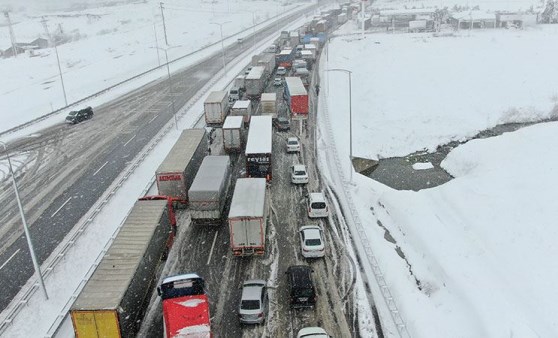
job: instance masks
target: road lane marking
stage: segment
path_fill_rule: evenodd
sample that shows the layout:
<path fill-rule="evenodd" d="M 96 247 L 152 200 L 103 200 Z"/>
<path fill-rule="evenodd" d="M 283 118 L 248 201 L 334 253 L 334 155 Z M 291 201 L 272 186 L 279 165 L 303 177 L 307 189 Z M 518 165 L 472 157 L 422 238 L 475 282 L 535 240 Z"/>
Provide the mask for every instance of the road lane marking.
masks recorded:
<path fill-rule="evenodd" d="M 211 248 L 209 257 L 208 258 L 206 265 L 209 265 L 210 263 L 213 252 L 213 250 L 215 246 L 218 233 L 218 231 L 216 231 Z"/>
<path fill-rule="evenodd" d="M 108 161 L 106 162 L 96 171 L 95 172 L 93 175 L 94 176 L 102 170 L 108 163 Z"/>
<path fill-rule="evenodd" d="M 159 115 L 155 115 L 148 123 L 149 124 L 155 120 L 158 116 Z"/>
<path fill-rule="evenodd" d="M 0 265 L 0 270 L 5 267 L 8 263 L 20 250 L 19 248 L 18 250 L 13 253 L 2 265 L 1 267 Z"/>
<path fill-rule="evenodd" d="M 131 137 L 133 138 L 131 138 L 123 145 L 124 147 L 133 140 L 136 136 L 135 134 L 134 136 Z"/>
<path fill-rule="evenodd" d="M 71 197 L 63 203 L 51 216 L 51 218 L 55 216 L 68 202 L 73 198 Z"/>

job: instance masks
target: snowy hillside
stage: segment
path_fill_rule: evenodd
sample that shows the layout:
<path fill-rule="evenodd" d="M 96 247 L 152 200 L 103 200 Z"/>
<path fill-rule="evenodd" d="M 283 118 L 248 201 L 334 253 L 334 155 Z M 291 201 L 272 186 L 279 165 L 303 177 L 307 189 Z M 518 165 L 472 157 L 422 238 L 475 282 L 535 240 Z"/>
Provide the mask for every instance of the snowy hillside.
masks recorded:
<path fill-rule="evenodd" d="M 553 196 L 558 187 L 558 161 L 554 155 L 558 142 L 558 122 L 536 125 L 487 139 L 470 141 L 452 151 L 441 165 L 455 178 L 446 184 L 419 192 L 397 191 L 360 175 L 355 175 L 355 185 L 344 183 L 340 187 L 349 190 L 372 247 L 410 334 L 415 337 L 554 337 L 558 335 L 558 322 L 554 309 L 558 299 L 554 286 L 558 281 L 558 266 L 553 258 L 558 253 L 553 243 L 558 240 L 555 224 L 558 214 Z M 373 158 L 400 156 L 425 149 L 431 151 L 452 140 L 467 140 L 478 132 L 501 123 L 534 121 L 557 116 L 558 71 L 555 65 L 558 52 L 558 25 L 522 30 L 474 30 L 436 38 L 429 34 L 368 34 L 364 40 L 354 35 L 334 39 L 329 47 L 329 59 L 321 61 L 323 68 L 342 68 L 352 71 L 353 120 L 354 155 Z M 328 103 L 321 113 L 327 113 L 333 128 L 335 144 L 348 179 L 349 138 L 346 131 L 348 127 L 348 76 L 339 72 L 322 73 L 322 87 Z M 327 138 L 321 143 L 325 151 L 331 146 Z"/>

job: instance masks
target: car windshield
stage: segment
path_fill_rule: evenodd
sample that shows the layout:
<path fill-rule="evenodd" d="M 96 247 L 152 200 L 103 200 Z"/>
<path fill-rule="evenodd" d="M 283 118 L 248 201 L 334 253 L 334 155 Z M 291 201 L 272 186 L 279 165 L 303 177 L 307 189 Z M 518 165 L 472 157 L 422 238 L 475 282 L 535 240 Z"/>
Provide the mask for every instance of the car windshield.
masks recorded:
<path fill-rule="evenodd" d="M 255 310 L 260 309 L 260 301 L 258 300 L 242 300 L 241 305 L 241 309 L 246 310 Z"/>
<path fill-rule="evenodd" d="M 296 297 L 312 297 L 313 295 L 313 290 L 310 288 L 298 288 L 300 289 L 295 289 L 295 293 Z"/>
<path fill-rule="evenodd" d="M 72 111 L 68 114 L 71 116 L 77 115 L 78 112 L 76 111 Z"/>
<path fill-rule="evenodd" d="M 288 143 L 290 145 L 297 145 L 298 143 L 298 141 L 296 140 L 289 140 Z"/>
<path fill-rule="evenodd" d="M 307 239 L 305 242 L 306 245 L 309 246 L 317 246 L 321 245 L 321 240 L 319 239 Z"/>
<path fill-rule="evenodd" d="M 288 122 L 289 121 L 280 119 L 278 120 L 279 124 L 286 125 L 288 125 Z"/>
<path fill-rule="evenodd" d="M 295 170 L 295 175 L 306 175 L 306 172 L 303 170 Z"/>

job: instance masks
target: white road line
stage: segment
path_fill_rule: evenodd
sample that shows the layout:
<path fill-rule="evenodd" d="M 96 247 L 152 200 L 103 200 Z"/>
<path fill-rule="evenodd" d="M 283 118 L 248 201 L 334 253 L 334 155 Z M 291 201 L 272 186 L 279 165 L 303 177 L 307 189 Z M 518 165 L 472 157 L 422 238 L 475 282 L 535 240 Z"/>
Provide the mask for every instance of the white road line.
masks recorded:
<path fill-rule="evenodd" d="M 155 120 L 158 116 L 159 115 L 155 115 L 148 123 L 149 124 Z"/>
<path fill-rule="evenodd" d="M 94 176 L 104 168 L 108 163 L 108 161 L 106 162 L 96 171 L 95 172 L 93 175 Z"/>
<path fill-rule="evenodd" d="M 124 147 L 136 137 L 136 135 L 135 135 L 131 138 L 123 145 Z"/>
<path fill-rule="evenodd" d="M 68 202 L 73 198 L 71 197 L 69 198 L 68 199 L 68 200 L 63 203 L 51 216 L 51 218 L 55 216 Z"/>
<path fill-rule="evenodd" d="M 217 237 L 219 231 L 216 231 L 211 248 L 209 257 L 208 258 L 206 265 L 209 265 L 210 263 L 213 251 L 216 241 Z"/>
<path fill-rule="evenodd" d="M 0 270 L 5 267 L 8 263 L 20 250 L 19 248 L 18 250 L 13 253 L 2 265 L 1 267 L 0 265 Z"/>

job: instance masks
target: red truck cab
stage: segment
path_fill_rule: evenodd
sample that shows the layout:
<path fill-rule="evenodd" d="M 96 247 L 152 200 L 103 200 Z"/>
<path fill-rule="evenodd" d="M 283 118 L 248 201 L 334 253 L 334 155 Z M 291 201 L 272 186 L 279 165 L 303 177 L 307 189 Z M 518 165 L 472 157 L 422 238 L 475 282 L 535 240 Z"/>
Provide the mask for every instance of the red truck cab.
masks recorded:
<path fill-rule="evenodd" d="M 211 338 L 209 302 L 204 286 L 204 280 L 195 273 L 189 273 L 165 278 L 162 283 L 158 288 L 158 292 L 162 299 L 162 306 L 164 323 L 165 337 L 170 338 L 182 337 Z"/>

